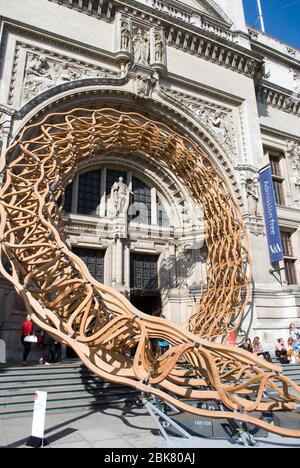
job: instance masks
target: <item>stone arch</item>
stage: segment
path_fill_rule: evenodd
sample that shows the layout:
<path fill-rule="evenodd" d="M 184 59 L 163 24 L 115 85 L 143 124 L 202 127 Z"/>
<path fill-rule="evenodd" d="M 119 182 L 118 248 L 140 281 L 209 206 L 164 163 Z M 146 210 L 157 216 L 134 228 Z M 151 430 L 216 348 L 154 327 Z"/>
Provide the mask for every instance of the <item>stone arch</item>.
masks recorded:
<path fill-rule="evenodd" d="M 190 140 L 182 136 L 160 122 L 154 122 L 140 114 L 126 113 L 112 109 L 105 109 L 97 111 L 86 109 L 76 109 L 71 112 L 51 114 L 40 124 L 26 127 L 11 151 L 24 151 L 24 156 L 30 154 L 40 154 L 40 146 L 47 148 L 46 152 L 51 152 L 51 162 L 55 167 L 55 181 L 59 188 L 55 190 L 55 197 L 63 193 L 62 176 L 68 174 L 70 178 L 74 175 L 78 162 L 93 158 L 97 154 L 105 153 L 111 149 L 128 154 L 139 150 L 151 155 L 155 159 L 163 161 L 189 191 L 195 201 L 203 205 L 209 253 L 208 291 L 203 294 L 199 308 L 192 320 L 190 326 L 193 331 L 198 333 L 203 337 L 216 338 L 220 336 L 226 337 L 229 328 L 236 329 L 240 322 L 245 305 L 248 301 L 250 288 L 247 268 L 248 258 L 248 248 L 245 244 L 246 234 L 240 214 L 228 184 L 207 156 Z M 56 153 L 60 155 L 57 161 Z"/>
<path fill-rule="evenodd" d="M 77 107 L 91 108 L 108 107 L 114 107 L 129 112 L 141 113 L 150 119 L 164 122 L 179 133 L 193 140 L 206 154 L 217 167 L 229 184 L 231 191 L 241 207 L 244 202 L 235 170 L 226 149 L 222 148 L 212 133 L 208 129 L 203 127 L 199 121 L 193 119 L 189 110 L 177 102 L 173 102 L 167 95 L 159 90 L 149 98 L 138 97 L 130 88 L 130 78 L 128 74 L 122 78 L 110 78 L 84 79 L 56 86 L 34 98 L 14 114 L 15 127 L 12 138 L 17 139 L 24 127 L 31 125 L 53 112 L 65 112 L 74 108 L 74 100 Z"/>
<path fill-rule="evenodd" d="M 36 324 L 73 348 L 85 364 L 102 378 L 136 388 L 145 393 L 154 395 L 185 411 L 202 416 L 230 419 L 252 423 L 277 434 L 300 437 L 299 431 L 276 427 L 244 412 L 293 409 L 299 397 L 299 387 L 280 373 L 281 368 L 265 362 L 245 351 L 206 340 L 226 336 L 228 329 L 237 327 L 249 294 L 248 253 L 242 219 L 228 184 L 208 158 L 193 142 L 160 122 L 153 121 L 140 114 L 107 109 L 75 109 L 64 114 L 49 115 L 42 123 L 24 129 L 19 138 L 1 159 L 0 172 L 6 176 L 0 194 L 0 272 L 24 299 L 31 315 Z M 210 266 L 209 290 L 204 294 L 200 309 L 190 327 L 197 335 L 161 318 L 153 318 L 136 310 L 121 294 L 97 282 L 89 273 L 84 263 L 69 250 L 60 227 L 60 211 L 58 202 L 64 190 L 62 175 L 75 173 L 77 161 L 88 159 L 111 148 L 116 148 L 124 154 L 138 149 L 166 162 L 170 168 L 188 188 L 195 200 L 203 203 L 208 235 Z M 181 397 L 191 400 L 214 399 L 223 403 L 222 410 L 210 411 L 189 405 Z M 161 357 L 155 357 L 151 349 L 152 339 L 163 339 L 169 342 L 171 349 Z M 270 388 L 281 398 L 262 401 L 265 391 Z M 259 387 L 255 402 L 247 398 L 256 383 Z M 4 268 L 3 259 L 10 262 L 11 274 Z M 188 363 L 188 369 L 178 367 L 183 359 Z M 294 398 L 288 386 L 298 393 Z M 134 358 L 129 355 L 129 349 L 134 349 Z"/>

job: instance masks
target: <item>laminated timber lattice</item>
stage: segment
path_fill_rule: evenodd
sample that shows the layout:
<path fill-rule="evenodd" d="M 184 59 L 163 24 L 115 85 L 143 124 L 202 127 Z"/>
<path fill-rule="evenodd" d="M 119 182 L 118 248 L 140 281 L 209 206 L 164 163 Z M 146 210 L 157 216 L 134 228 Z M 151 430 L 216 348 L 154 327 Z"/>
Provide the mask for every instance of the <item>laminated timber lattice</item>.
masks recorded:
<path fill-rule="evenodd" d="M 245 351 L 219 343 L 229 331 L 238 327 L 250 294 L 250 277 L 247 240 L 240 214 L 227 184 L 211 162 L 193 142 L 179 135 L 166 126 L 137 114 L 119 112 L 112 109 L 91 110 L 75 109 L 67 114 L 51 114 L 42 123 L 26 127 L 15 144 L 2 156 L 0 170 L 4 178 L 0 201 L 0 246 L 1 252 L 0 273 L 13 284 L 18 294 L 22 296 L 35 323 L 61 341 L 72 347 L 87 367 L 104 379 L 128 385 L 146 393 L 159 397 L 183 410 L 198 415 L 249 422 L 281 435 L 300 436 L 300 432 L 273 426 L 250 415 L 252 411 L 293 409 L 300 397 L 300 387 L 282 375 L 281 367 L 266 362 Z M 203 294 L 197 311 L 191 319 L 189 331 L 163 319 L 149 316 L 138 311 L 119 293 L 97 282 L 90 274 L 86 266 L 69 248 L 65 240 L 60 214 L 65 186 L 73 179 L 78 162 L 115 150 L 129 155 L 142 151 L 162 161 L 176 174 L 189 190 L 195 201 L 202 205 L 208 250 L 208 290 Z M 225 411 L 209 411 L 191 406 L 192 400 L 215 400 L 222 403 Z M 159 338 L 167 340 L 171 345 L 168 352 L 159 357 L 153 353 L 152 341 Z M 270 389 L 273 397 L 265 396 Z"/>

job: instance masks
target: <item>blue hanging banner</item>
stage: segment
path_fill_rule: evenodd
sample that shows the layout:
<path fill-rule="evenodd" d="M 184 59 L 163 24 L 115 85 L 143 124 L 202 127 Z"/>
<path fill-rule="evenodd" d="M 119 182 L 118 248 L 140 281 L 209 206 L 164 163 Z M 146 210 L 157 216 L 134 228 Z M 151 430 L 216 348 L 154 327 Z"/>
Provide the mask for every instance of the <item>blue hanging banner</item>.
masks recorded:
<path fill-rule="evenodd" d="M 268 166 L 260 171 L 260 182 L 262 197 L 264 211 L 264 215 L 266 228 L 269 251 L 270 259 L 271 263 L 275 263 L 283 260 L 283 252 L 281 236 L 279 224 L 278 219 L 276 201 L 274 190 L 271 167 Z"/>

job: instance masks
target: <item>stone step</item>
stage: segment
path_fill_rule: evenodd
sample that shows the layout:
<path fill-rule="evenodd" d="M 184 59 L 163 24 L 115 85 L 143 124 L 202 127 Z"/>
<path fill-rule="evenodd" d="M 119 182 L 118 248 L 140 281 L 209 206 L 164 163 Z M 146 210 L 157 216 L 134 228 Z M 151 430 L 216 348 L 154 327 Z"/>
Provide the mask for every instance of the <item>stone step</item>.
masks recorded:
<path fill-rule="evenodd" d="M 60 412 L 64 411 L 88 408 L 95 408 L 103 405 L 112 407 L 123 406 L 128 400 L 132 400 L 137 397 L 138 393 L 134 388 L 129 387 L 119 384 L 115 384 L 104 380 L 93 374 L 79 361 L 66 362 L 49 366 L 29 366 L 25 368 L 20 366 L 2 366 L 0 369 L 0 417 L 2 418 L 26 415 L 31 414 L 33 410 L 34 400 L 34 393 L 38 390 L 47 391 L 48 395 L 47 406 L 47 412 Z"/>
<path fill-rule="evenodd" d="M 79 399 L 61 403 L 61 401 L 51 401 L 47 403 L 47 413 L 64 413 L 68 411 L 93 410 L 100 407 L 117 408 L 124 407 L 128 400 L 127 396 L 118 395 L 114 397 L 97 398 L 93 397 Z M 0 418 L 10 418 L 28 416 L 32 414 L 34 405 L 33 402 L 29 404 L 6 406 L 0 406 Z"/>

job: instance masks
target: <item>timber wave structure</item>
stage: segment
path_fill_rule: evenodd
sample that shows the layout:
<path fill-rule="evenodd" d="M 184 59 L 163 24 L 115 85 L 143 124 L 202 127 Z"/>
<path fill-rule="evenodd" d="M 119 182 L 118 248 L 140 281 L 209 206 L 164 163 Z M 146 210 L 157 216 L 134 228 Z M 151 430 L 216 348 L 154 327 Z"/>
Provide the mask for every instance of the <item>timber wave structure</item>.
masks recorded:
<path fill-rule="evenodd" d="M 300 388 L 283 375 L 280 367 L 266 362 L 245 351 L 223 344 L 230 330 L 234 331 L 238 328 L 251 294 L 251 272 L 246 233 L 240 213 L 229 186 L 219 172 L 196 144 L 162 124 L 135 113 L 125 113 L 106 108 L 97 110 L 77 109 L 64 114 L 50 114 L 43 122 L 26 127 L 12 146 L 2 156 L 0 170 L 4 180 L 0 195 L 0 273 L 9 281 L 24 300 L 34 322 L 57 339 L 71 347 L 87 367 L 101 377 L 110 381 L 125 384 L 166 401 L 180 409 L 200 416 L 249 422 L 271 432 L 292 437 L 300 437 L 300 432 L 274 426 L 251 415 L 253 411 L 293 410 L 300 399 Z M 164 319 L 150 316 L 136 310 L 122 294 L 97 282 L 90 274 L 86 266 L 68 247 L 63 231 L 61 216 L 65 187 L 72 181 L 79 163 L 114 150 L 127 155 L 141 151 L 164 163 L 185 185 L 196 203 L 202 205 L 207 236 L 208 258 L 208 286 L 190 322 L 188 331 Z M 193 401 L 214 400 L 223 404 L 223 411 L 209 411 L 193 406 Z M 154 354 L 151 344 L 154 339 L 166 339 L 171 345 L 167 353 L 159 357 Z"/>

